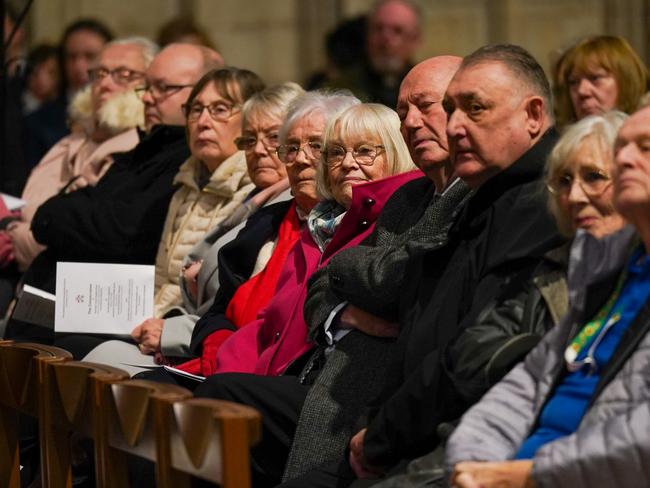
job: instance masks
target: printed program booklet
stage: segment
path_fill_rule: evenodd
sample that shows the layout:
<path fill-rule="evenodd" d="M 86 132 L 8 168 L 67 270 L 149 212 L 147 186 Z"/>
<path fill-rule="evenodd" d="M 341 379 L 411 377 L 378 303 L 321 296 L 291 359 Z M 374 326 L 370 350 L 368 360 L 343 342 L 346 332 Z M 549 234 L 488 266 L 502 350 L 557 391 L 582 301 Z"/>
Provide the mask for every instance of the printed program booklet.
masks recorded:
<path fill-rule="evenodd" d="M 54 328 L 55 306 L 55 297 L 56 296 L 29 285 L 24 285 L 15 307 L 12 313 L 12 318 L 18 320 L 28 323 L 50 328 Z"/>
<path fill-rule="evenodd" d="M 58 262 L 57 267 L 56 284 L 55 331 L 94 334 L 129 335 L 134 327 L 153 316 L 154 282 L 154 265 L 138 265 Z"/>

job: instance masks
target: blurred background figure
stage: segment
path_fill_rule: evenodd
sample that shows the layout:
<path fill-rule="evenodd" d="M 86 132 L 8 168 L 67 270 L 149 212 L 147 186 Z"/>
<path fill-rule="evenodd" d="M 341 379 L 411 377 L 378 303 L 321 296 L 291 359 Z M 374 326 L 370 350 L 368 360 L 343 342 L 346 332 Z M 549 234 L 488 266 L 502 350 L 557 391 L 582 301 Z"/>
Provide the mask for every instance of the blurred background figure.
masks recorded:
<path fill-rule="evenodd" d="M 45 104 L 25 118 L 24 148 L 26 164 L 30 168 L 36 165 L 53 145 L 69 133 L 67 109 L 72 96 L 89 82 L 88 71 L 92 63 L 96 58 L 105 44 L 114 38 L 111 32 L 101 21 L 90 18 L 84 18 L 76 21 L 67 26 L 63 34 L 59 47 L 59 62 L 62 76 L 59 93 L 55 100 Z"/>
<path fill-rule="evenodd" d="M 55 99 L 59 93 L 60 89 L 60 69 L 58 61 L 58 50 L 55 45 L 42 43 L 36 46 L 28 53 L 25 74 L 25 86 L 22 95 L 22 110 L 24 115 L 32 113 L 42 105 Z"/>
<path fill-rule="evenodd" d="M 305 84 L 307 91 L 325 87 L 341 76 L 342 72 L 352 69 L 362 63 L 366 56 L 367 17 L 363 15 L 342 22 L 326 34 L 325 42 L 326 64 L 325 68 L 310 75 Z"/>
<path fill-rule="evenodd" d="M 367 56 L 363 56 L 360 62 L 356 62 L 332 81 L 331 86 L 350 89 L 354 94 L 364 101 L 382 103 L 392 108 L 396 106 L 398 91 L 402 79 L 413 66 L 413 59 L 416 51 L 420 44 L 420 10 L 415 4 L 407 0 L 381 0 L 375 4 L 368 16 L 366 42 Z"/>
<path fill-rule="evenodd" d="M 555 88 L 557 120 L 560 127 L 590 115 L 602 114 L 615 109 L 629 114 L 637 110 L 641 97 L 647 92 L 649 79 L 647 67 L 627 41 L 621 37 L 605 35 L 584 38 L 561 55 L 555 65 L 553 72 Z"/>
<path fill-rule="evenodd" d="M 5 59 L 5 63 L 7 67 L 7 72 L 10 77 L 16 76 L 19 72 L 22 66 L 24 59 L 24 43 L 25 37 L 23 28 L 17 29 L 10 43 L 7 45 L 10 36 L 16 24 L 17 16 L 15 11 L 9 5 L 5 6 L 4 29 L 4 43 L 6 46 Z"/>
<path fill-rule="evenodd" d="M 191 18 L 183 17 L 177 17 L 164 24 L 159 30 L 157 36 L 158 45 L 162 48 L 172 43 L 186 43 L 200 45 L 213 49 L 217 49 L 205 30 L 195 24 Z"/>

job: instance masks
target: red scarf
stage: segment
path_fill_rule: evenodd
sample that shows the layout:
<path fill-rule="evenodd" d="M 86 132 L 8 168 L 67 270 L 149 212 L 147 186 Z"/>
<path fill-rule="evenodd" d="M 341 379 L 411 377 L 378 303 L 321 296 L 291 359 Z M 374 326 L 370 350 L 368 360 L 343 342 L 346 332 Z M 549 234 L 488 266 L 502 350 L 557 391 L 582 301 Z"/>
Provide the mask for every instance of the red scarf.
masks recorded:
<path fill-rule="evenodd" d="M 275 292 L 276 285 L 288 254 L 300 237 L 300 221 L 297 216 L 295 200 L 279 226 L 277 243 L 269 261 L 263 270 L 245 282 L 237 289 L 226 310 L 226 317 L 238 328 L 256 319 L 258 312 L 269 303 Z M 206 376 L 214 373 L 216 369 L 216 360 L 217 352 L 222 343 L 232 335 L 234 331 L 222 329 L 214 332 L 204 339 L 201 358 L 195 358 L 176 367 L 179 369 L 192 373 Z"/>
<path fill-rule="evenodd" d="M 270 259 L 263 270 L 239 286 L 228 305 L 225 315 L 237 328 L 249 323 L 256 319 L 259 311 L 265 307 L 274 295 L 278 279 L 283 268 L 288 254 L 300 237 L 300 224 L 295 207 L 295 200 L 288 211 L 279 228 L 278 233 L 277 243 Z"/>

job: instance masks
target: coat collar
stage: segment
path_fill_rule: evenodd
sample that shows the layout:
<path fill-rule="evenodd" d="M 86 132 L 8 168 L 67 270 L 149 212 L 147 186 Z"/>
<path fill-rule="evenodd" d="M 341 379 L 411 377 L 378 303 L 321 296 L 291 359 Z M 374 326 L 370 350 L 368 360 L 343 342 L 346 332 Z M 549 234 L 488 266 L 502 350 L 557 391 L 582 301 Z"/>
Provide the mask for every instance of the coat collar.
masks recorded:
<path fill-rule="evenodd" d="M 228 198 L 232 196 L 239 188 L 250 183 L 250 179 L 247 173 L 246 163 L 243 151 L 238 151 L 218 166 L 218 167 L 212 174 L 208 182 L 204 188 L 199 188 L 197 181 L 197 176 L 200 169 L 201 162 L 192 155 L 180 168 L 174 179 L 174 184 L 178 184 L 183 185 L 197 192 L 204 191 Z"/>
<path fill-rule="evenodd" d="M 541 180 L 546 160 L 559 137 L 557 131 L 552 127 L 530 148 L 517 160 L 507 168 L 492 178 L 480 187 L 468 205 L 468 211 L 474 213 L 486 208 L 503 194 L 514 187 L 536 180 Z"/>
<path fill-rule="evenodd" d="M 356 235 L 366 231 L 373 225 L 381 212 L 386 202 L 398 188 L 407 182 L 422 176 L 421 171 L 416 170 L 360 185 L 354 187 L 351 205 L 333 238 L 328 245 L 323 255 L 323 261 L 335 253 Z"/>

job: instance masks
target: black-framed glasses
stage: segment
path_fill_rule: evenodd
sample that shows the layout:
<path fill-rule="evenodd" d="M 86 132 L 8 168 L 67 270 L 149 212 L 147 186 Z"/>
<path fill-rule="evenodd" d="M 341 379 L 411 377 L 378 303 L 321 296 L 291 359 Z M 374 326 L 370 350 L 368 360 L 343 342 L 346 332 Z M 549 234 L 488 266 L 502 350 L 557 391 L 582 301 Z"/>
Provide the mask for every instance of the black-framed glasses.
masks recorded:
<path fill-rule="evenodd" d="M 143 98 L 145 93 L 149 92 L 152 97 L 156 100 L 161 100 L 170 96 L 174 93 L 186 88 L 193 87 L 193 84 L 168 84 L 160 82 L 154 82 L 156 83 L 149 84 L 143 87 L 136 88 L 136 94 L 141 98 Z"/>
<path fill-rule="evenodd" d="M 384 146 L 380 145 L 361 144 L 352 149 L 349 149 L 337 144 L 329 145 L 325 148 L 325 160 L 329 166 L 336 166 L 342 163 L 349 152 L 355 161 L 360 165 L 369 166 L 373 164 L 375 160 L 384 150 Z"/>
<path fill-rule="evenodd" d="M 195 102 L 191 104 L 183 104 L 182 107 L 186 117 L 189 122 L 194 122 L 198 120 L 205 109 L 207 109 L 208 113 L 212 120 L 225 122 L 231 118 L 235 114 L 240 111 L 240 105 L 232 105 L 222 102 L 218 102 L 208 105 L 204 105 L 198 102 Z"/>
<path fill-rule="evenodd" d="M 562 174 L 547 180 L 546 185 L 550 193 L 557 195 L 566 195 L 570 193 L 574 183 L 576 181 L 586 195 L 591 197 L 598 196 L 603 193 L 612 182 L 611 178 L 608 174 L 601 170 L 595 169 L 585 169 L 576 175 Z"/>
<path fill-rule="evenodd" d="M 124 67 L 120 67 L 110 70 L 104 67 L 98 67 L 87 70 L 90 82 L 98 81 L 103 79 L 107 76 L 110 76 L 114 82 L 120 85 L 125 85 L 133 81 L 144 78 L 145 73 L 140 71 L 134 70 Z"/>
<path fill-rule="evenodd" d="M 259 138 L 251 135 L 246 135 L 236 138 L 234 142 L 237 148 L 244 151 L 250 151 L 254 149 L 258 141 L 261 141 L 267 151 L 278 148 L 279 144 L 279 136 L 278 132 L 273 132 L 266 134 L 262 134 Z"/>
<path fill-rule="evenodd" d="M 301 150 L 302 150 L 307 158 L 313 160 L 321 158 L 321 153 L 323 149 L 323 144 L 319 141 L 309 141 L 301 144 L 297 143 L 291 143 L 280 145 L 277 149 L 277 154 L 280 160 L 287 164 L 293 163 Z"/>

